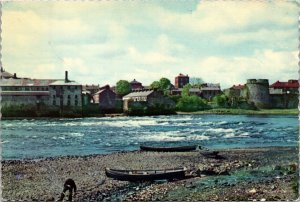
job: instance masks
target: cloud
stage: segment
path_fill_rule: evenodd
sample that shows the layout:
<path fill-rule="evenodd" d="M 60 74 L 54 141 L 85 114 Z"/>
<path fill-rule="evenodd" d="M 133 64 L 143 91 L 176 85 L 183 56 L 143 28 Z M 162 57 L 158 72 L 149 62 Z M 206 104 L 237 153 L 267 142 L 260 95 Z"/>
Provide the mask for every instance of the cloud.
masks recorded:
<path fill-rule="evenodd" d="M 117 80 L 124 79 L 131 80 L 135 78 L 143 83 L 147 84 L 162 77 L 168 77 L 172 82 L 177 74 L 181 72 L 193 76 L 201 77 L 208 82 L 220 82 L 222 86 L 229 86 L 235 83 L 243 83 L 247 77 L 287 80 L 294 77 L 297 71 L 297 60 L 295 56 L 298 42 L 297 38 L 298 32 L 297 22 L 298 18 L 298 8 L 296 4 L 286 1 L 210 1 L 206 0 L 182 9 L 179 4 L 168 6 L 157 3 L 136 1 L 126 2 L 115 1 L 83 2 L 4 2 L 2 20 L 3 54 L 2 61 L 4 66 L 8 71 L 17 72 L 19 76 L 41 78 L 63 78 L 65 69 L 70 71 L 70 78 L 82 83 L 109 84 L 113 85 Z"/>
<path fill-rule="evenodd" d="M 298 69 L 298 59 L 297 52 L 284 52 L 286 51 L 277 52 L 270 50 L 259 50 L 252 55 L 248 57 L 220 57 L 212 56 L 199 61 L 195 66 L 191 67 L 188 71 L 189 75 L 194 75 L 197 77 L 201 77 L 205 82 L 221 83 L 223 88 L 227 88 L 235 84 L 245 83 L 247 79 L 256 78 L 269 79 L 269 82 L 273 82 L 277 80 L 282 80 L 297 79 L 296 73 Z"/>
<path fill-rule="evenodd" d="M 129 47 L 128 50 L 128 56 L 132 59 L 135 64 L 156 65 L 161 65 L 167 63 L 174 63 L 174 65 L 177 61 L 177 59 L 176 58 L 163 53 L 152 51 L 144 53 L 143 53 L 139 51 L 134 47 Z"/>
<path fill-rule="evenodd" d="M 291 2 L 281 1 L 270 2 L 254 1 L 206 1 L 208 0 L 199 2 L 196 10 L 191 13 L 184 14 L 165 12 L 161 21 L 163 26 L 177 27 L 177 29 L 188 30 L 193 31 L 197 33 L 202 32 L 218 32 L 220 31 L 225 32 L 231 30 L 239 30 L 247 28 L 260 27 L 267 24 L 271 25 L 273 24 L 285 27 L 296 25 L 295 16 L 297 16 L 298 10 L 297 4 Z"/>

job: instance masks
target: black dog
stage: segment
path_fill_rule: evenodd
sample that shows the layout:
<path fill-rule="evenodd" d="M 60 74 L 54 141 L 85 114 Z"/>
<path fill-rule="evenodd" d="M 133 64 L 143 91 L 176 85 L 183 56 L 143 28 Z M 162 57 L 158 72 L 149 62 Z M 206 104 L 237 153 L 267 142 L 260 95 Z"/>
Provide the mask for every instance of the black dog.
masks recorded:
<path fill-rule="evenodd" d="M 74 195 L 76 194 L 77 188 L 75 183 L 73 179 L 67 179 L 64 184 L 63 193 L 62 191 L 61 196 L 59 200 L 57 201 L 62 201 L 65 196 L 65 192 L 68 191 L 69 191 L 69 194 L 68 201 L 72 201 L 72 194 L 74 189 Z"/>

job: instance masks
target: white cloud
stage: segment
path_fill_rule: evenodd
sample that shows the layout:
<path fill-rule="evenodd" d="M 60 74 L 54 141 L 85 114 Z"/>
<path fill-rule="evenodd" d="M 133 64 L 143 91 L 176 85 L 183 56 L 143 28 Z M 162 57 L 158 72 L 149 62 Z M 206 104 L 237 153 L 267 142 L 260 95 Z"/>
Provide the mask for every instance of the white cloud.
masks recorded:
<path fill-rule="evenodd" d="M 144 53 L 143 53 L 139 51 L 134 47 L 129 47 L 128 50 L 128 54 L 135 64 L 157 65 L 161 65 L 167 63 L 174 63 L 174 64 L 178 61 L 177 58 L 171 56 L 163 53 L 152 51 Z"/>
<path fill-rule="evenodd" d="M 269 79 L 270 83 L 277 80 L 281 80 L 286 81 L 290 79 L 297 79 L 298 77 L 297 73 L 298 69 L 298 58 L 296 52 L 275 52 L 271 50 L 265 50 L 261 51 L 257 51 L 252 55 L 248 57 L 209 57 L 199 61 L 195 66 L 191 67 L 187 72 L 191 75 L 195 75 L 202 78 L 207 82 L 221 83 L 223 88 L 227 88 L 235 84 L 245 83 L 247 79 L 256 78 Z"/>
<path fill-rule="evenodd" d="M 200 1 L 197 8 L 194 12 L 182 15 L 183 14 L 176 14 L 169 12 L 162 13 L 163 18 L 159 18 L 163 26 L 170 26 L 174 28 L 193 31 L 197 33 L 202 32 L 225 32 L 229 30 L 239 30 L 255 26 L 274 23 L 277 25 L 284 26 L 296 25 L 295 16 L 298 16 L 298 9 L 297 4 L 291 2 L 281 1 L 270 2 L 256 1 L 209 1 Z"/>
<path fill-rule="evenodd" d="M 85 83 L 113 84 L 120 79 L 126 79 L 131 80 L 135 78 L 146 84 L 165 76 L 172 81 L 179 72 L 195 76 L 201 77 L 208 82 L 219 82 L 224 86 L 229 86 L 235 83 L 243 83 L 249 77 L 287 80 L 295 77 L 297 70 L 297 60 L 292 50 L 297 51 L 297 30 L 298 10 L 296 4 L 285 1 L 266 2 L 262 1 L 210 1 L 206 0 L 200 2 L 196 9 L 190 12 L 179 12 L 168 10 L 150 2 L 119 2 L 106 1 L 94 2 L 13 2 L 4 7 L 2 19 L 3 23 L 2 41 L 3 64 L 8 71 L 17 72 L 19 76 L 42 78 L 62 78 L 65 70 L 70 70 L 70 78 Z"/>

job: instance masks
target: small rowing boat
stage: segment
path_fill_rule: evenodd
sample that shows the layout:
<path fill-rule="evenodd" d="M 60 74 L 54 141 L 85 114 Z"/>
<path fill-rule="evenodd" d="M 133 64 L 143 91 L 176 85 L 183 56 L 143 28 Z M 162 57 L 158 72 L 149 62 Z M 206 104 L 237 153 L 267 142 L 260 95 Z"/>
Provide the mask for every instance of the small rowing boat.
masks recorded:
<path fill-rule="evenodd" d="M 157 147 L 147 146 L 142 145 L 141 144 L 140 149 L 144 151 L 149 151 L 166 152 L 183 152 L 192 151 L 196 150 L 198 146 L 197 145 L 185 146 L 169 147 Z"/>
<path fill-rule="evenodd" d="M 106 168 L 105 170 L 106 176 L 117 180 L 124 181 L 147 181 L 164 180 L 181 179 L 185 177 L 185 172 L 188 170 L 185 168 L 163 169 L 164 170 L 123 170 Z"/>

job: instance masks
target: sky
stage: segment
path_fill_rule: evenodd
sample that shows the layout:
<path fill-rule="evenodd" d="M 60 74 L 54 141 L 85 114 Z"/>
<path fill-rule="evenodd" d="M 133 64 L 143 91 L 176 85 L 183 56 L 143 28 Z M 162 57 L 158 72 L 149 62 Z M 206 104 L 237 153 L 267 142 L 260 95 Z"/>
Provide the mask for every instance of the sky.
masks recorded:
<path fill-rule="evenodd" d="M 20 77 L 48 79 L 64 79 L 64 71 L 69 71 L 69 78 L 83 84 L 115 85 L 119 79 L 131 81 L 135 79 L 147 85 L 163 77 L 169 78 L 173 84 L 176 77 L 180 73 L 187 74 L 191 77 L 199 77 L 209 83 L 220 83 L 222 89 L 227 88 L 235 84 L 244 84 L 248 78 L 269 79 L 270 84 L 278 80 L 283 81 L 299 78 L 298 73 L 298 4 L 293 1 L 284 0 L 268 1 L 212 1 L 152 0 L 146 1 L 137 0 L 131 1 L 28 1 L 2 2 L 2 64 L 5 70 L 11 73 L 16 73 Z"/>

